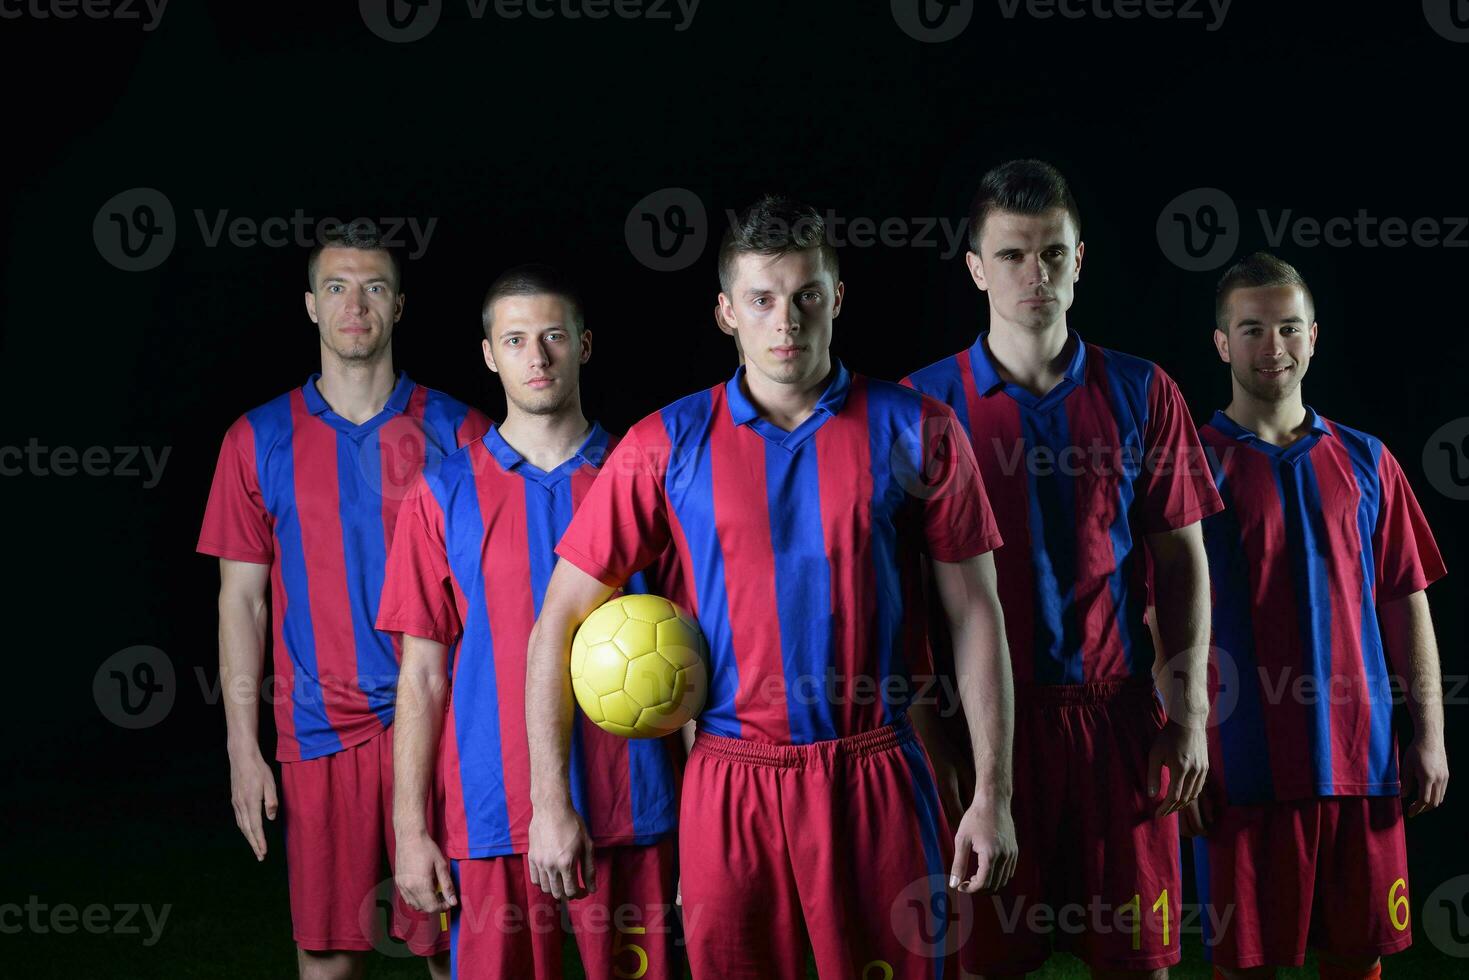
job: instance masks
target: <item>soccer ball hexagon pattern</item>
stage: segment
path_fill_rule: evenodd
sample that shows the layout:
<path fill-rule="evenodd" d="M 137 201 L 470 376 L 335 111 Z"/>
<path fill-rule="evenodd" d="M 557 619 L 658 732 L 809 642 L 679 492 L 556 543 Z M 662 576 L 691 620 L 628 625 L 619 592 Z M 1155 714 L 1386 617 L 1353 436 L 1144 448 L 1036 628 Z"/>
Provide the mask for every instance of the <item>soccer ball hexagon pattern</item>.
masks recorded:
<path fill-rule="evenodd" d="M 573 690 L 581 710 L 604 730 L 629 738 L 661 737 L 679 729 L 702 710 L 707 690 L 707 648 L 701 631 L 691 616 L 667 599 L 653 595 L 635 594 L 616 597 L 595 610 L 582 624 L 573 638 L 570 668 Z"/>

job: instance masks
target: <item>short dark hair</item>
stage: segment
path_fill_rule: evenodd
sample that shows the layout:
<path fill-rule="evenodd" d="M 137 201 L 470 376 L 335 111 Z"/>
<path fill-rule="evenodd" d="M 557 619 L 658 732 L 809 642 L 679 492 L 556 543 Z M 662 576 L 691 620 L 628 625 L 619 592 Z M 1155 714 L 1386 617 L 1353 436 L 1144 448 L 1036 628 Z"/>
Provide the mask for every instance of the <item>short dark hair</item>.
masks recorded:
<path fill-rule="evenodd" d="M 359 219 L 349 223 L 334 225 L 323 230 L 308 257 L 308 289 L 314 291 L 316 287 L 315 277 L 321 253 L 328 248 L 350 248 L 385 252 L 388 256 L 392 267 L 394 290 L 400 290 L 402 281 L 401 265 L 394 249 L 389 246 L 374 222 L 367 219 Z"/>
<path fill-rule="evenodd" d="M 742 254 L 776 256 L 813 249 L 818 250 L 824 267 L 830 271 L 834 281 L 840 279 L 837 252 L 828 239 L 825 221 L 816 209 L 783 195 L 766 194 L 737 214 L 723 236 L 718 257 L 718 272 L 722 291 L 728 293 L 732 286 L 735 260 Z"/>
<path fill-rule="evenodd" d="M 1034 159 L 1021 159 L 1002 163 L 984 174 L 970 208 L 969 223 L 969 242 L 971 251 L 979 254 L 982 228 L 989 215 L 996 211 L 1006 211 L 1025 215 L 1038 216 L 1059 208 L 1066 209 L 1079 239 L 1081 226 L 1078 206 L 1066 180 L 1056 168 L 1046 162 Z"/>
<path fill-rule="evenodd" d="M 1236 289 L 1261 287 L 1294 286 L 1302 290 L 1306 304 L 1308 318 L 1314 320 L 1314 298 L 1304 279 L 1295 267 L 1274 255 L 1262 251 L 1258 251 L 1233 264 L 1223 275 L 1216 286 L 1215 305 L 1215 324 L 1220 331 L 1227 333 L 1229 325 L 1228 312 L 1228 301 L 1230 293 Z"/>
<path fill-rule="evenodd" d="M 570 318 L 578 336 L 584 330 L 584 316 L 580 292 L 570 278 L 557 268 L 548 265 L 532 263 L 514 267 L 500 274 L 489 288 L 483 300 L 481 311 L 482 325 L 487 338 L 491 336 L 493 304 L 503 297 L 550 294 L 559 297 L 566 303 Z"/>

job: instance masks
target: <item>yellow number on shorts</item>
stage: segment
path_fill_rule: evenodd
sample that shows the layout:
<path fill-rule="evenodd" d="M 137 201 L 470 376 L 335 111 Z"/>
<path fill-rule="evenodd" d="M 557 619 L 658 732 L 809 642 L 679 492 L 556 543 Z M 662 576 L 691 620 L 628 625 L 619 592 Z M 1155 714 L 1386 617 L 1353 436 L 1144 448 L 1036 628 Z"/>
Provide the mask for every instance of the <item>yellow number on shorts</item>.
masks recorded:
<path fill-rule="evenodd" d="M 879 959 L 866 963 L 861 971 L 860 980 L 893 980 L 895 973 L 894 968 L 886 961 Z M 878 971 L 875 975 L 871 972 L 874 968 Z"/>
<path fill-rule="evenodd" d="M 1133 897 L 1119 908 L 1119 913 L 1130 909 L 1133 913 L 1133 924 L 1131 944 L 1133 950 L 1140 950 L 1140 895 L 1135 893 Z"/>
<path fill-rule="evenodd" d="M 649 964 L 649 958 L 647 952 L 637 944 L 624 941 L 624 936 L 628 934 L 642 935 L 646 933 L 646 928 L 636 926 L 623 930 L 618 930 L 614 941 L 613 952 L 614 959 L 623 952 L 631 952 L 637 957 L 638 965 L 635 971 L 629 972 L 623 970 L 614 963 L 613 967 L 613 975 L 621 980 L 638 980 L 646 974 Z"/>
<path fill-rule="evenodd" d="M 1394 928 L 1398 931 L 1405 931 L 1409 924 L 1409 905 L 1406 893 L 1406 882 L 1404 878 L 1399 878 L 1391 886 L 1388 897 L 1388 908 L 1390 920 Z M 1402 889 L 1402 894 L 1397 893 Z"/>
<path fill-rule="evenodd" d="M 1158 899 L 1152 906 L 1152 910 L 1158 912 L 1161 908 L 1162 924 L 1162 945 L 1166 948 L 1169 944 L 1169 917 L 1168 894 L 1166 887 L 1161 893 Z"/>

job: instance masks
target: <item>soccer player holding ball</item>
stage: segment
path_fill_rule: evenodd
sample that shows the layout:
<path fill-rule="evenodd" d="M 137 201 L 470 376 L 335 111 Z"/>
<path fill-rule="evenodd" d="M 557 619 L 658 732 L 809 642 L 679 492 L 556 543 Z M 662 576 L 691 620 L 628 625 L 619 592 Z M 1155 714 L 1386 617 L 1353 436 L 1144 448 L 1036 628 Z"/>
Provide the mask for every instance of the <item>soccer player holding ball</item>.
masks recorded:
<path fill-rule="evenodd" d="M 1300 966 L 1308 946 L 1315 948 L 1322 978 L 1356 980 L 1380 977 L 1380 957 L 1411 944 L 1403 808 L 1413 816 L 1441 805 L 1448 781 L 1438 654 L 1425 589 L 1446 573 L 1438 549 L 1400 464 L 1379 439 L 1319 415 L 1303 403 L 1301 387 L 1319 339 L 1313 298 L 1299 272 L 1274 256 L 1256 252 L 1227 271 L 1217 287 L 1214 344 L 1231 375 L 1232 401 L 1199 430 L 1227 509 L 1203 522 L 1213 588 L 1213 717 L 1209 728 L 1210 772 L 1205 794 L 1183 812 L 1184 829 L 1192 834 L 1206 924 L 1221 926 L 1204 937 L 1218 976 L 1273 977 L 1277 967 Z M 1390 674 L 1403 679 L 1415 733 L 1400 762 L 1393 726 Z"/>
<path fill-rule="evenodd" d="M 1004 882 L 1016 858 L 1009 811 L 1010 685 L 991 551 L 1000 544 L 976 465 L 951 410 L 917 392 L 850 372 L 828 350 L 845 291 L 818 212 L 782 198 L 765 198 L 741 213 L 720 247 L 721 310 L 738 339 L 745 361 L 729 381 L 685 397 L 635 424 L 610 458 L 556 549 L 560 556 L 532 635 L 527 688 L 535 808 L 528 841 L 531 873 L 543 890 L 558 897 L 582 894 L 593 837 L 576 808 L 570 763 L 574 732 L 567 658 L 574 630 L 633 572 L 672 545 L 709 650 L 709 693 L 683 780 L 680 819 L 680 868 L 688 951 L 695 980 L 803 977 L 807 938 L 823 979 L 952 977 L 947 930 L 957 905 L 949 886 L 952 851 L 978 868 L 961 884 L 968 892 Z M 907 716 L 915 676 L 928 672 L 917 574 L 928 560 L 954 634 L 959 684 L 972 729 L 979 787 L 951 842 L 928 758 Z"/>
<path fill-rule="evenodd" d="M 1179 957 L 1177 928 L 1180 900 L 1177 811 L 1199 794 L 1207 766 L 1205 696 L 1209 586 L 1200 520 L 1221 508 L 1184 400 L 1172 380 L 1154 363 L 1084 342 L 1066 320 L 1084 257 L 1078 210 L 1064 178 L 1046 163 L 1028 160 L 1006 163 L 985 174 L 971 211 L 968 272 L 989 303 L 989 326 L 968 349 L 914 373 L 907 382 L 951 406 L 972 443 L 1005 544 L 995 560 L 1016 691 L 1014 808 L 1020 859 L 1009 887 L 975 900 L 975 929 L 960 958 L 965 969 L 990 978 L 1039 970 L 1054 946 L 1076 953 L 1098 976 L 1163 977 Z M 1156 611 L 1163 649 L 1175 667 L 1163 679 L 1167 713 L 1153 685 L 1154 648 L 1144 619 L 1148 601 L 1144 546 L 1161 584 Z"/>
<path fill-rule="evenodd" d="M 404 306 L 398 262 L 378 237 L 350 227 L 310 253 L 306 310 L 320 332 L 321 371 L 302 386 L 242 415 L 225 434 L 197 548 L 220 559 L 219 636 L 232 791 L 236 822 L 260 861 L 267 855 L 262 820 L 283 811 L 293 928 L 302 978 L 360 977 L 367 949 L 373 948 L 374 895 L 384 851 L 393 859 L 394 841 L 388 805 L 393 790 L 392 735 L 399 653 L 390 637 L 373 630 L 394 524 L 419 472 L 485 432 L 490 422 L 479 412 L 394 372 L 391 338 Z M 420 955 L 440 954 L 429 963 L 432 974 L 447 975 L 447 940 L 436 917 L 415 913 L 400 901 L 394 903 L 392 931 Z M 259 749 L 258 714 L 268 608 L 274 625 L 272 677 L 282 793 Z"/>
<path fill-rule="evenodd" d="M 529 878 L 525 856 L 533 812 L 525 698 L 527 642 L 556 560 L 553 548 L 595 479 L 614 440 L 581 412 L 579 378 L 593 348 L 577 293 L 557 271 L 527 265 L 507 272 L 493 283 L 482 306 L 485 362 L 505 387 L 506 420 L 423 476 L 398 523 L 377 625 L 403 637 L 403 666 L 398 688 L 395 823 L 399 843 L 396 881 L 413 909 L 449 915 L 453 977 L 560 978 L 562 909 Z M 582 871 L 600 884 L 596 894 L 570 904 L 567 910 L 588 978 L 636 977 L 663 980 L 677 976 L 674 943 L 676 793 L 674 775 L 675 740 L 628 740 L 601 730 L 583 715 L 568 713 L 568 794 L 595 847 Z M 424 817 L 436 775 L 445 797 L 442 848 Z M 629 591 L 645 591 L 639 574 L 629 582 Z"/>

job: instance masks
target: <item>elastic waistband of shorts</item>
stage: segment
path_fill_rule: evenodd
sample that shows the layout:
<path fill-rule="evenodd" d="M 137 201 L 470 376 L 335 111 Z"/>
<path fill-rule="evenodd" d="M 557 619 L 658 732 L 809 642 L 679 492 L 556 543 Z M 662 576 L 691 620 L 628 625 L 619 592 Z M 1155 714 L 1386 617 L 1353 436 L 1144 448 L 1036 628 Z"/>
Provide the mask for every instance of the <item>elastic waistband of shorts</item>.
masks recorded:
<path fill-rule="evenodd" d="M 714 735 L 701 730 L 697 731 L 693 751 L 724 759 L 757 765 L 786 768 L 800 768 L 842 756 L 860 757 L 887 751 L 915 741 L 917 737 L 909 720 L 904 716 L 894 723 L 847 737 L 804 744 L 776 744 Z"/>
<path fill-rule="evenodd" d="M 1149 673 L 1120 680 L 1080 684 L 1042 685 L 1016 685 L 1015 698 L 1017 706 L 1083 705 L 1113 701 L 1151 700 L 1155 690 L 1153 678 Z"/>

